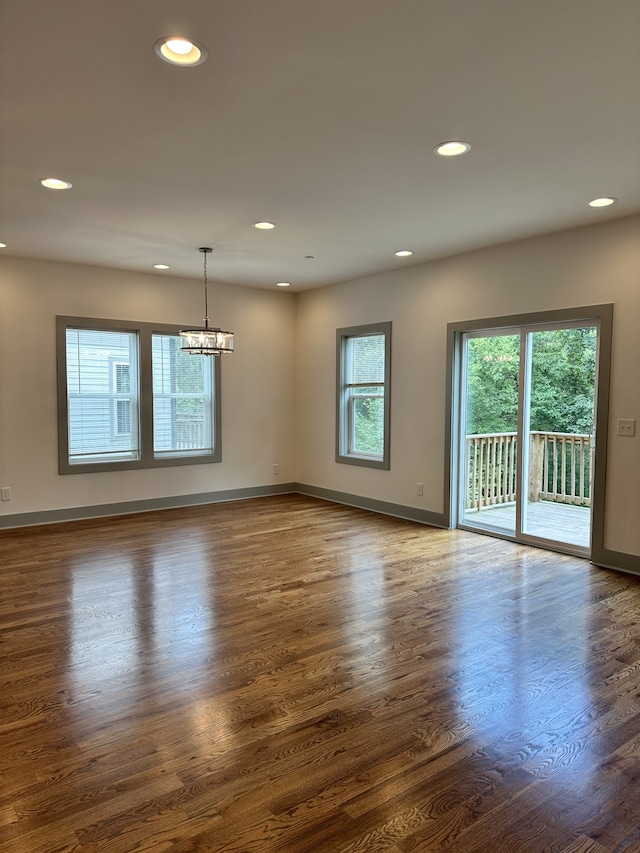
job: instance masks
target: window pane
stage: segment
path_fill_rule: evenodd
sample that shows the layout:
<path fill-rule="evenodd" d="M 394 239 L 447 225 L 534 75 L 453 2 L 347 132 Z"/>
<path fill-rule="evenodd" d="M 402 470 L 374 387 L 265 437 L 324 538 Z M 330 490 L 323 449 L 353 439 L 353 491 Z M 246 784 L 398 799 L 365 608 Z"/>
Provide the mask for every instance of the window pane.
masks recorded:
<path fill-rule="evenodd" d="M 139 455 L 138 432 L 138 403 L 135 377 L 137 373 L 137 334 L 128 332 L 68 328 L 66 332 L 67 390 L 68 410 L 68 450 L 69 464 L 137 459 Z"/>
<path fill-rule="evenodd" d="M 385 354 L 385 335 L 374 335 L 353 337 L 349 339 L 347 357 L 347 370 L 346 383 L 375 382 L 384 382 Z"/>
<path fill-rule="evenodd" d="M 213 454 L 214 446 L 213 423 L 213 357 L 187 354 L 181 350 L 181 339 L 177 336 L 155 334 L 152 339 L 154 437 L 154 453 L 155 457 Z"/>
<path fill-rule="evenodd" d="M 380 395 L 374 396 L 356 395 L 351 398 L 351 413 L 350 452 L 382 457 L 384 449 L 384 398 Z"/>
<path fill-rule="evenodd" d="M 117 363 L 114 365 L 115 371 L 115 381 L 116 387 L 115 389 L 117 393 L 129 393 L 131 389 L 129 364 Z"/>

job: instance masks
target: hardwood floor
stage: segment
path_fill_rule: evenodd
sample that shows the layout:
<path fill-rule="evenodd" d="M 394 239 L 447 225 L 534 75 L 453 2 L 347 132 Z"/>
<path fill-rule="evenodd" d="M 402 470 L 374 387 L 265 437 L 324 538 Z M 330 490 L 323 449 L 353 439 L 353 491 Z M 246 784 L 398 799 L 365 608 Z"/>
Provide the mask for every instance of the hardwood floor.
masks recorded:
<path fill-rule="evenodd" d="M 444 531 L 295 495 L 1 533 L 2 583 L 0 595 L 0 848 L 7 853 L 219 853 L 312 853 L 451 851 L 458 853 L 592 853 L 640 851 L 640 579 L 593 568 L 588 562 L 460 531 Z"/>

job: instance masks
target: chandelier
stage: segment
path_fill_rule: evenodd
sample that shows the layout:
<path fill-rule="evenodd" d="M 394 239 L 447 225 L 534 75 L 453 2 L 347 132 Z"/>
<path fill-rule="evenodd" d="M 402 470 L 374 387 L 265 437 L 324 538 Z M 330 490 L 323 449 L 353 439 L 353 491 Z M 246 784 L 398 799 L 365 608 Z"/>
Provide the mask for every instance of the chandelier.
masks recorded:
<path fill-rule="evenodd" d="M 232 332 L 209 327 L 208 306 L 207 255 L 213 250 L 208 247 L 203 247 L 198 250 L 204 255 L 204 327 L 200 328 L 180 330 L 179 335 L 183 340 L 181 350 L 195 355 L 217 355 L 234 352 L 234 337 Z"/>

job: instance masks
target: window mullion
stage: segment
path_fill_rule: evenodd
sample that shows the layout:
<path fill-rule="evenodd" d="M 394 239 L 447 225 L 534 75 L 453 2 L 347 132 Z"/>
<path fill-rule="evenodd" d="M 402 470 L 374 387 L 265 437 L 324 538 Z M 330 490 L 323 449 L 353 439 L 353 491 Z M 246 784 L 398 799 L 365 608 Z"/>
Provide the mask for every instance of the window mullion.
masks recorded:
<path fill-rule="evenodd" d="M 369 382 L 364 382 L 352 383 L 348 382 L 344 384 L 346 388 L 362 388 L 375 387 L 384 388 L 384 382 L 374 381 Z"/>
<path fill-rule="evenodd" d="M 138 343 L 139 351 L 138 355 L 139 371 L 138 381 L 139 387 L 139 420 L 141 455 L 141 460 L 144 465 L 152 465 L 154 457 L 153 448 L 153 388 L 152 365 L 152 330 L 148 327 L 142 327 L 139 332 Z"/>

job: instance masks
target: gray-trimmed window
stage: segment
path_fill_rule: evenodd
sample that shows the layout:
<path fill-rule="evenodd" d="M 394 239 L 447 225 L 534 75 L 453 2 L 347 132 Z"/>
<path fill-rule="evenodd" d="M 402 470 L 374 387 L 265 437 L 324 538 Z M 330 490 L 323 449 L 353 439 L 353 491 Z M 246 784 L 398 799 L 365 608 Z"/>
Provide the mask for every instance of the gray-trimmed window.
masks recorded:
<path fill-rule="evenodd" d="M 221 461 L 220 358 L 213 356 L 191 355 L 181 351 L 178 327 L 164 325 L 92 318 L 57 317 L 57 338 L 59 469 L 61 474 L 208 463 Z"/>
<path fill-rule="evenodd" d="M 369 324 L 337 330 L 337 375 L 336 462 L 378 468 L 388 470 L 390 466 L 390 382 L 391 322 Z"/>

